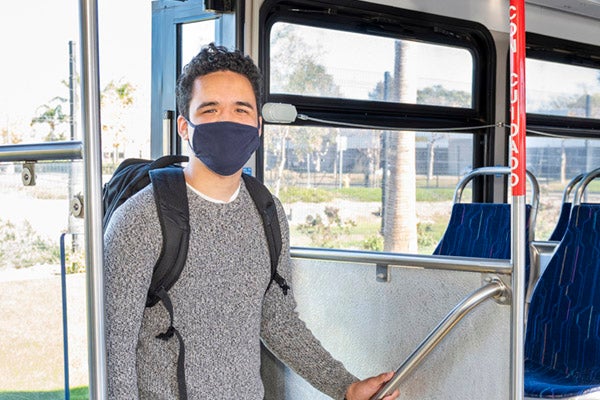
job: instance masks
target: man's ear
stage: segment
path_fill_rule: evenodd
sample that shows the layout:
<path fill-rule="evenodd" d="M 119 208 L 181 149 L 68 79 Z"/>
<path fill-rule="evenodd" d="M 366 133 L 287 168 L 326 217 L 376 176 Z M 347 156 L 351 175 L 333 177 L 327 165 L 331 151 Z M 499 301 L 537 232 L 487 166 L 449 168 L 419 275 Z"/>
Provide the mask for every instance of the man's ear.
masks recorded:
<path fill-rule="evenodd" d="M 261 116 L 259 116 L 258 123 L 258 128 L 259 136 L 263 135 L 262 134 L 262 124 L 263 120 Z"/>
<path fill-rule="evenodd" d="M 185 141 L 189 141 L 189 125 L 186 119 L 181 115 L 179 115 L 177 119 L 177 127 L 179 136 Z"/>

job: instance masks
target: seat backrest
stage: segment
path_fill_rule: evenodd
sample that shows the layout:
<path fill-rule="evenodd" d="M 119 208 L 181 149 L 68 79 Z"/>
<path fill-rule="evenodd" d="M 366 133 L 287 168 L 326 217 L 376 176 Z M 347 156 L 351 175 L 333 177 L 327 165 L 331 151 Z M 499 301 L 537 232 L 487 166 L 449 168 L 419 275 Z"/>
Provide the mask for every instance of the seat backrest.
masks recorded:
<path fill-rule="evenodd" d="M 575 187 L 583 178 L 585 174 L 580 174 L 576 176 L 568 183 L 563 191 L 561 211 L 560 210 L 559 218 L 555 227 L 548 240 L 553 241 L 560 241 L 565 233 L 567 227 L 572 203 L 568 200 L 571 193 Z"/>
<path fill-rule="evenodd" d="M 443 255 L 467 257 L 511 259 L 511 205 L 507 203 L 461 203 L 462 193 L 467 184 L 477 176 L 488 175 L 509 175 L 512 170 L 508 167 L 484 167 L 475 169 L 463 177 L 458 183 L 454 196 L 454 202 L 449 222 L 445 232 L 433 253 L 435 255 Z M 535 219 L 539 202 L 539 186 L 533 174 L 527 171 L 527 175 L 531 188 L 531 204 L 526 204 L 526 237 L 528 241 L 526 249 L 530 250 L 528 245 L 534 238 Z M 530 269 L 530 251 L 526 251 L 526 276 L 529 281 Z"/>
<path fill-rule="evenodd" d="M 560 241 L 564 235 L 567 228 L 568 223 L 571 210 L 572 204 L 571 202 L 563 202 L 561 208 L 560 215 L 559 213 L 559 218 L 555 227 L 549 238 L 550 241 Z"/>
<path fill-rule="evenodd" d="M 446 230 L 433 254 L 440 255 L 486 258 L 511 259 L 511 205 L 504 203 L 457 203 L 453 205 L 451 216 Z M 526 209 L 527 214 L 526 219 L 526 237 L 528 237 L 531 206 L 527 204 Z M 529 252 L 526 252 L 526 276 L 529 276 Z"/>
<path fill-rule="evenodd" d="M 504 175 L 509 176 L 511 173 L 511 168 L 504 166 L 497 166 L 493 167 L 483 167 L 474 169 L 461 178 L 456 187 L 452 203 L 457 204 L 461 202 L 463 191 L 468 184 L 470 182 L 479 176 L 493 176 Z M 538 181 L 531 172 L 527 170 L 526 173 L 531 192 L 528 204 L 530 204 L 527 219 L 528 232 L 527 236 L 529 243 L 535 239 L 535 227 L 537 214 L 539 206 L 539 199 L 540 189 Z"/>
<path fill-rule="evenodd" d="M 600 379 L 600 204 L 574 204 L 567 229 L 559 245 L 544 272 L 539 279 L 532 295 L 528 315 L 525 345 L 525 358 L 573 377 L 580 382 L 593 379 Z"/>

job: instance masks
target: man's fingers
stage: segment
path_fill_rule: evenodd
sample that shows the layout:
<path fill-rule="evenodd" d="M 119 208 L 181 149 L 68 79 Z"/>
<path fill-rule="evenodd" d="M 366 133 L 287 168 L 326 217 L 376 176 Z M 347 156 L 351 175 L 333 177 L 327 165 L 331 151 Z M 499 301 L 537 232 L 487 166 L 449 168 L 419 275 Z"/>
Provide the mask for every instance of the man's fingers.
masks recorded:
<path fill-rule="evenodd" d="M 392 371 L 390 372 L 382 373 L 376 377 L 382 384 L 388 381 L 393 378 L 394 372 Z"/>
<path fill-rule="evenodd" d="M 378 384 L 378 388 L 382 388 L 388 381 L 392 379 L 394 375 L 394 371 L 390 371 L 392 372 L 383 373 L 375 377 L 377 380 Z M 396 389 L 394 392 L 388 395 L 383 398 L 385 400 L 392 399 L 396 399 L 399 394 L 399 389 Z"/>

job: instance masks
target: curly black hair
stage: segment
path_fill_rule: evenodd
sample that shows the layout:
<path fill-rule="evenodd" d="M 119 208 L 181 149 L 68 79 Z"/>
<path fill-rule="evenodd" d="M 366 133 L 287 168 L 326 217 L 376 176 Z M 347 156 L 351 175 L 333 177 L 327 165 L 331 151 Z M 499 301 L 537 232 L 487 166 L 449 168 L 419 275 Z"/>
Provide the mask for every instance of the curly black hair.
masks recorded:
<path fill-rule="evenodd" d="M 185 66 L 182 73 L 177 80 L 176 95 L 177 105 L 182 116 L 189 120 L 189 105 L 191 100 L 194 81 L 199 77 L 218 71 L 230 71 L 238 73 L 247 77 L 252 86 L 256 99 L 258 110 L 260 110 L 262 98 L 262 76 L 258 68 L 249 56 L 244 56 L 240 50 L 229 51 L 227 48 L 210 43 L 209 45 L 203 47 L 199 53 Z"/>

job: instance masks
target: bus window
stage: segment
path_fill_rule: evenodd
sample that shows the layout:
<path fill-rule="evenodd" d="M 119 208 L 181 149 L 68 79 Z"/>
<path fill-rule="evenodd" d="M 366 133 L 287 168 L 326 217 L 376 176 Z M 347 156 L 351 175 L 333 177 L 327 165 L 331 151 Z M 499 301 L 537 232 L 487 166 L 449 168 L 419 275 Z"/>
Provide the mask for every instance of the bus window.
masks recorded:
<path fill-rule="evenodd" d="M 0 298 L 3 320 L 0 334 L 0 398 L 68 398 L 69 387 L 71 398 L 88 398 L 89 377 L 86 308 L 86 238 L 83 219 L 76 218 L 69 212 L 72 201 L 79 200 L 84 192 L 84 161 L 60 156 L 47 149 L 68 141 L 80 141 L 84 135 L 81 115 L 82 47 L 78 2 L 69 0 L 14 3 L 0 11 L 0 44 L 3 59 L 0 76 L 0 142 L 5 156 L 15 144 L 33 149 L 23 159 L 37 159 L 39 152 L 47 151 L 58 158 L 52 160 L 42 157 L 36 164 L 3 159 L 0 163 Z M 151 5 L 149 1 L 113 2 L 98 2 L 98 20 L 99 71 L 94 69 L 92 75 L 98 73 L 101 104 L 102 165 L 108 173 L 123 157 L 148 157 L 150 152 L 150 103 Z M 26 186 L 21 176 L 28 170 L 35 179 Z"/>
<path fill-rule="evenodd" d="M 461 48 L 371 35 L 279 22 L 273 25 L 270 38 L 270 93 L 326 97 L 343 99 L 370 100 L 424 104 L 441 106 L 472 108 L 473 66 L 472 54 L 467 50 Z M 395 68 L 401 68 L 398 59 L 410 59 L 410 63 L 402 63 L 402 68 L 411 68 L 410 93 L 399 93 L 392 81 Z M 446 60 L 444 67 L 433 61 L 431 55 Z"/>
<path fill-rule="evenodd" d="M 398 9 L 396 15 L 366 4 L 364 9 L 333 10 L 328 3 L 318 12 L 302 13 L 303 8 L 287 4 L 265 9 L 263 67 L 266 77 L 266 99 L 271 102 L 293 103 L 301 114 L 316 118 L 317 123 L 296 121 L 291 125 L 264 125 L 264 181 L 282 201 L 290 222 L 292 246 L 432 254 L 447 225 L 456 184 L 466 172 L 485 163 L 490 153 L 482 148 L 493 141 L 481 140 L 495 124 L 480 123 L 491 118 L 487 100 L 491 91 L 495 52 L 481 45 L 490 40 L 487 32 L 465 21 L 433 20 Z M 349 123 L 355 126 L 340 125 L 335 122 Z"/>
<path fill-rule="evenodd" d="M 547 240 L 557 223 L 561 208 L 561 201 L 564 190 L 570 181 L 580 174 L 592 171 L 600 166 L 600 142 L 597 138 L 598 120 L 600 120 L 600 47 L 540 35 L 528 34 L 528 56 L 526 60 L 527 76 L 527 167 L 539 180 L 541 192 L 541 200 L 536 227 L 536 240 Z M 592 182 L 587 188 L 583 198 L 583 202 L 599 203 L 598 182 Z M 568 201 L 574 200 L 571 195 Z"/>
<path fill-rule="evenodd" d="M 596 139 L 568 138 L 536 136 L 527 136 L 527 167 L 537 177 L 540 187 L 542 200 L 539 208 L 536 226 L 536 240 L 546 240 L 552 232 L 556 224 L 561 210 L 562 198 L 564 190 L 569 181 L 581 173 L 589 172 L 596 168 L 600 167 L 600 140 Z M 600 203 L 600 181 L 595 181 L 588 185 L 582 202 Z M 573 201 L 572 194 L 568 200 Z M 571 194 L 575 193 L 574 189 Z"/>
<path fill-rule="evenodd" d="M 180 65 L 183 67 L 197 54 L 203 46 L 215 41 L 215 19 L 210 19 L 206 20 L 181 24 L 181 56 Z"/>
<path fill-rule="evenodd" d="M 447 224 L 456 183 L 470 168 L 473 138 L 471 134 L 416 132 L 399 132 L 359 129 L 279 126 L 268 124 L 265 128 L 265 182 L 284 204 L 291 230 L 291 246 L 297 246 L 382 251 L 393 244 L 385 244 L 384 212 L 394 213 L 396 218 L 410 219 L 416 229 L 412 244 L 404 244 L 407 251 L 431 254 L 442 235 Z M 403 193 L 417 199 L 415 209 L 390 207 L 391 188 L 395 188 L 390 171 L 399 168 L 393 161 L 392 153 L 404 152 L 402 138 L 412 138 L 408 151 L 416 174 L 413 186 Z"/>
<path fill-rule="evenodd" d="M 600 119 L 600 68 L 593 68 L 528 58 L 526 62 L 527 74 L 527 112 L 532 113 L 559 116 L 576 117 Z"/>

